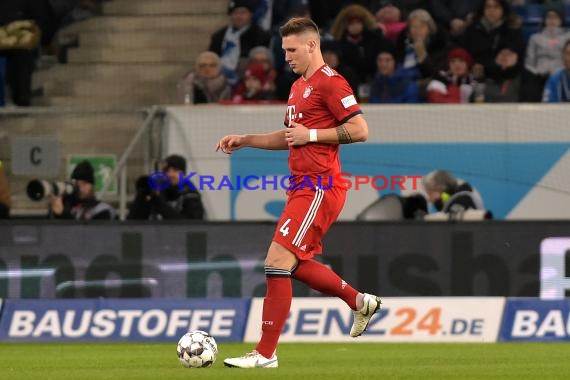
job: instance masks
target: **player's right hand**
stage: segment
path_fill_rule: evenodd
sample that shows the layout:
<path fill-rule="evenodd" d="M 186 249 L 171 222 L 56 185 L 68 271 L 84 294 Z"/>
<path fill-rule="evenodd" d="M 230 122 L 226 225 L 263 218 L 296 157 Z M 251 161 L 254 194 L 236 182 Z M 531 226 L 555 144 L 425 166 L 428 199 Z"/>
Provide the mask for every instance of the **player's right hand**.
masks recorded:
<path fill-rule="evenodd" d="M 223 153 L 230 154 L 237 150 L 241 149 L 244 145 L 244 136 L 240 135 L 227 135 L 220 139 L 216 146 L 216 151 L 221 150 Z"/>

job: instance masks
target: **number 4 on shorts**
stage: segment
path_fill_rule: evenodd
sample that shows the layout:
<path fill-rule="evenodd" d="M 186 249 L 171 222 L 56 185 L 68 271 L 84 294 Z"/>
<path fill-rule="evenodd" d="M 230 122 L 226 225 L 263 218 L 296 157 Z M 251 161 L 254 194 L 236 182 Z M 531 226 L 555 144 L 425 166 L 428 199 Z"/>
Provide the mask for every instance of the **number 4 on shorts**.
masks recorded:
<path fill-rule="evenodd" d="M 292 218 L 290 218 L 286 220 L 280 228 L 279 230 L 285 238 L 289 233 L 289 229 L 288 224 L 290 223 L 291 219 Z"/>

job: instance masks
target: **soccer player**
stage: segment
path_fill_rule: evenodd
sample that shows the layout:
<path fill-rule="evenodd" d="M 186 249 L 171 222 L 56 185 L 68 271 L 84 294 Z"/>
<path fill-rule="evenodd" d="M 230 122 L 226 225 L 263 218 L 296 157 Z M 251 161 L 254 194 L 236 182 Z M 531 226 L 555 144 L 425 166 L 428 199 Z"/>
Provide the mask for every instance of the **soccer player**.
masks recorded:
<path fill-rule="evenodd" d="M 360 336 L 366 328 L 371 318 L 379 309 L 381 302 L 379 297 L 357 291 L 326 266 L 314 260 L 314 255 L 321 254 L 321 239 L 342 210 L 346 197 L 346 189 L 340 184 L 328 183 L 323 179 L 332 178 L 341 171 L 338 154 L 339 145 L 365 141 L 368 135 L 368 127 L 352 91 L 346 80 L 324 63 L 320 49 L 320 38 L 318 28 L 314 22 L 307 18 L 293 18 L 280 28 L 286 60 L 293 71 L 301 76 L 291 87 L 285 119 L 285 128 L 272 133 L 249 135 L 228 135 L 219 140 L 216 149 L 228 154 L 245 147 L 273 150 L 289 150 L 289 163 L 292 184 L 284 210 L 279 221 L 265 260 L 265 269 L 267 289 L 262 312 L 262 336 L 254 351 L 241 357 L 225 359 L 224 364 L 229 367 L 252 368 L 258 367 L 269 368 L 278 368 L 276 352 L 278 340 L 289 313 L 292 297 L 292 277 L 323 293 L 341 298 L 354 312 L 354 321 L 349 335 L 355 337 Z M 307 177 L 314 186 L 306 185 Z"/>

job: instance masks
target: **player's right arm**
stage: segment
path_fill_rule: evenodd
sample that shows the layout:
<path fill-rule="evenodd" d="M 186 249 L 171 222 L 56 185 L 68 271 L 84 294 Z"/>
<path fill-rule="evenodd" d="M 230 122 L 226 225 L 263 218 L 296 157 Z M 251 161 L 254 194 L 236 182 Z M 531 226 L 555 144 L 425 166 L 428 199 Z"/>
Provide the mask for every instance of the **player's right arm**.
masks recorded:
<path fill-rule="evenodd" d="M 229 154 L 242 148 L 247 147 L 270 150 L 284 150 L 288 149 L 288 144 L 285 138 L 285 128 L 271 133 L 263 134 L 233 135 L 224 136 L 218 143 L 216 147 L 216 151 L 221 150 L 225 153 Z"/>

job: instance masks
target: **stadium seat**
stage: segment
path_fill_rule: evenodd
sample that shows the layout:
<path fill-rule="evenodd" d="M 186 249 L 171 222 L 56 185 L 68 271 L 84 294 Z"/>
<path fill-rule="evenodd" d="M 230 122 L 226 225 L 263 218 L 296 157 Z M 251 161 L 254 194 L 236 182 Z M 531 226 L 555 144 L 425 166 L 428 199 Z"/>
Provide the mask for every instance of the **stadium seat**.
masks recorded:
<path fill-rule="evenodd" d="M 523 37 L 525 44 L 526 45 L 531 35 L 540 32 L 542 28 L 542 24 L 524 24 L 522 30 Z"/>
<path fill-rule="evenodd" d="M 512 7 L 512 9 L 516 14 L 520 15 L 525 23 L 541 23 L 543 18 L 544 6 L 541 4 L 526 4 L 524 5 L 517 5 Z"/>

